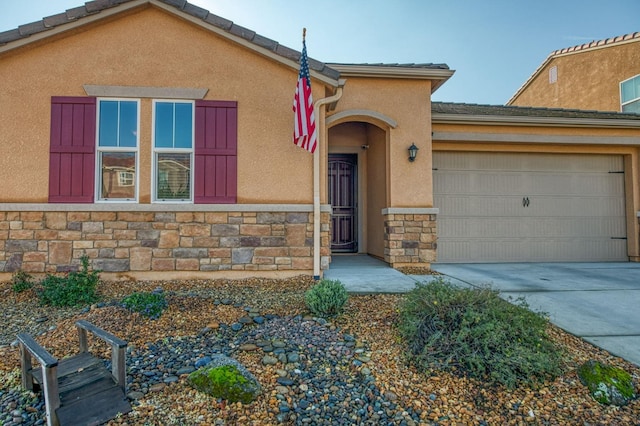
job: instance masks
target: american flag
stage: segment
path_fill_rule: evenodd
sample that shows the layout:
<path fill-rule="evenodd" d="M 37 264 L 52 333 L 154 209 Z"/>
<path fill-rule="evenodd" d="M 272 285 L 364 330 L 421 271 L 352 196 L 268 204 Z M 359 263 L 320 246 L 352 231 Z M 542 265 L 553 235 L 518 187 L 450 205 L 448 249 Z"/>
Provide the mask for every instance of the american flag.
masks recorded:
<path fill-rule="evenodd" d="M 293 104 L 294 118 L 294 131 L 293 140 L 294 144 L 314 154 L 317 144 L 317 138 L 310 78 L 306 48 L 306 44 L 303 37 L 303 48 L 300 60 L 300 70 Z"/>

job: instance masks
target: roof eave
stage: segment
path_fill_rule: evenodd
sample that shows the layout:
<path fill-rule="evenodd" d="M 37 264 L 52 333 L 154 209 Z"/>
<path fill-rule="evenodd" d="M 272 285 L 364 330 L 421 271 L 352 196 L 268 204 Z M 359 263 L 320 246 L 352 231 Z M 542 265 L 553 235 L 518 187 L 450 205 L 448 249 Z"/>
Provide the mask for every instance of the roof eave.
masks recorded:
<path fill-rule="evenodd" d="M 181 10 L 175 5 L 159 0 L 132 0 L 90 13 L 75 20 L 52 27 L 42 31 L 31 34 L 27 37 L 17 39 L 0 46 L 0 55 L 23 47 L 82 27 L 123 13 L 147 6 L 157 7 L 201 27 L 270 59 L 297 70 L 299 65 L 297 56 L 300 53 L 277 44 L 275 49 L 281 52 L 280 54 L 259 45 L 242 36 L 242 31 L 237 35 L 229 32 L 243 27 L 235 26 L 226 30 L 207 21 L 208 17 L 214 15 L 207 12 L 206 16 L 195 16 Z M 310 73 L 311 77 L 333 88 L 338 88 L 340 73 L 325 64 L 323 69 L 327 70 L 329 75 L 323 73 L 310 67 Z M 309 58 L 310 65 L 314 62 L 320 63 Z"/>
<path fill-rule="evenodd" d="M 435 124 L 462 124 L 485 125 L 524 126 L 554 127 L 593 128 L 640 128 L 640 120 L 616 119 L 579 118 L 559 117 L 537 117 L 515 116 L 485 115 L 439 113 L 433 112 L 431 121 Z"/>
<path fill-rule="evenodd" d="M 339 72 L 342 77 L 386 78 L 401 79 L 412 79 L 429 80 L 433 81 L 432 88 L 432 94 L 455 73 L 455 70 L 430 68 L 375 65 L 364 65 L 336 64 L 330 63 L 326 64 Z"/>

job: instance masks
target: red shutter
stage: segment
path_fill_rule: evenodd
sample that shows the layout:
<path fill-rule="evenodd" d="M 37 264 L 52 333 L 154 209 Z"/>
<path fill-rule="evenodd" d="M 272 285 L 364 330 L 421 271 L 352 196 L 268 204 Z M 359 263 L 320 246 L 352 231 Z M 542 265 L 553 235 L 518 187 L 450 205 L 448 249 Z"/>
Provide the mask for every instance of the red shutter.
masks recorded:
<path fill-rule="evenodd" d="M 92 203 L 94 199 L 96 116 L 96 98 L 88 97 L 52 97 L 51 106 L 50 161 L 49 180 L 49 203 Z"/>
<path fill-rule="evenodd" d="M 229 204 L 236 203 L 237 199 L 237 101 L 209 101 L 197 100 L 196 104 L 195 127 L 194 202 L 202 204 L 208 203 Z"/>

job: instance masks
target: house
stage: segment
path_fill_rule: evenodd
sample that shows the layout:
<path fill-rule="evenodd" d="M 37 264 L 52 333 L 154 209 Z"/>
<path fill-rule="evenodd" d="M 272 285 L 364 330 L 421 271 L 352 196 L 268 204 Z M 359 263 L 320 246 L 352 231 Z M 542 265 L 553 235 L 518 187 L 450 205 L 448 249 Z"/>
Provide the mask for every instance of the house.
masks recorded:
<path fill-rule="evenodd" d="M 312 155 L 292 144 L 292 100 L 299 69 L 299 53 L 182 0 L 99 0 L 0 34 L 0 80 L 10 83 L 0 91 L 0 141 L 9 154 L 0 158 L 0 270 L 8 274 L 19 269 L 33 273 L 65 271 L 76 267 L 80 256 L 87 254 L 95 267 L 118 276 L 208 276 L 217 271 L 227 276 L 317 274 L 329 265 L 332 246 L 338 251 L 372 253 L 396 267 L 406 264 L 425 265 L 435 259 L 435 211 L 431 197 L 430 94 L 454 73 L 444 65 L 334 65 L 310 60 L 313 94 L 319 106 L 316 112 L 320 144 L 317 166 Z M 334 216 L 333 233 L 329 191 L 335 199 L 359 201 Z M 314 213 L 314 169 L 319 171 L 320 209 Z M 406 149 L 413 143 L 424 153 L 410 164 Z M 328 190 L 329 169 L 336 177 L 332 191 Z"/>
<path fill-rule="evenodd" d="M 108 277 L 154 279 L 265 276 L 321 275 L 336 254 L 366 253 L 386 261 L 391 267 L 428 266 L 435 261 L 513 261 L 512 253 L 527 246 L 532 238 L 549 240 L 535 249 L 562 254 L 615 239 L 615 260 L 639 260 L 638 243 L 640 115 L 431 103 L 431 94 L 454 74 L 445 64 L 335 64 L 309 60 L 319 145 L 314 156 L 292 144 L 292 103 L 301 54 L 183 0 L 97 0 L 0 34 L 0 81 L 7 82 L 0 91 L 0 143 L 9 155 L 0 157 L 0 274 L 61 272 L 75 269 L 84 254 Z M 558 222 L 544 236 L 535 229 L 540 222 L 559 221 L 564 199 L 578 198 L 568 222 L 601 206 L 610 196 L 618 208 L 578 227 L 582 237 L 557 235 Z M 549 156 L 558 167 L 545 183 L 552 193 L 540 193 L 512 176 L 541 174 L 540 156 Z M 522 210 L 505 206 L 510 215 L 487 227 L 480 218 L 509 198 Z M 599 156 L 615 181 L 582 172 L 582 163 Z M 572 256 L 576 260 L 613 260 L 606 251 L 593 249 Z M 470 254 L 488 244 L 496 250 L 495 237 L 512 243 L 491 256 Z M 475 182 L 496 185 L 496 192 L 468 193 Z M 486 228 L 470 249 L 461 241 Z M 510 227 L 512 235 L 503 234 L 503 225 L 521 220 L 528 225 Z M 596 197 L 577 182 L 600 188 Z M 488 173 L 477 173 L 482 162 Z M 575 173 L 563 177 L 565 168 Z"/>
<path fill-rule="evenodd" d="M 557 108 L 608 111 L 619 111 L 640 113 L 640 32 L 629 34 L 553 51 L 506 104 L 517 106 L 533 106 Z"/>

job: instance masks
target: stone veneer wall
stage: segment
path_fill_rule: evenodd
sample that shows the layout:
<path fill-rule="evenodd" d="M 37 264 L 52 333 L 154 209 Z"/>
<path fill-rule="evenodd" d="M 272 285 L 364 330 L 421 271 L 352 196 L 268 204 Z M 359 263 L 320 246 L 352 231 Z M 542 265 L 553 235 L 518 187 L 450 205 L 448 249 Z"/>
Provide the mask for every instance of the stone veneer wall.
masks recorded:
<path fill-rule="evenodd" d="M 86 255 L 91 259 L 93 267 L 107 272 L 152 271 L 308 271 L 313 269 L 313 213 L 305 211 L 283 211 L 279 208 L 272 211 L 165 211 L 123 211 L 108 211 L 109 207 L 95 207 L 87 211 L 55 211 L 61 208 L 44 208 L 40 211 L 0 211 L 0 272 L 14 272 L 20 270 L 31 273 L 50 273 L 77 270 L 81 256 Z M 330 253 L 329 244 L 329 213 L 323 212 L 321 216 L 321 264 L 328 265 Z"/>
<path fill-rule="evenodd" d="M 384 260 L 395 268 L 406 266 L 428 266 L 436 260 L 437 237 L 436 228 L 436 217 L 439 209 L 427 208 L 389 208 L 383 210 L 384 222 Z"/>

